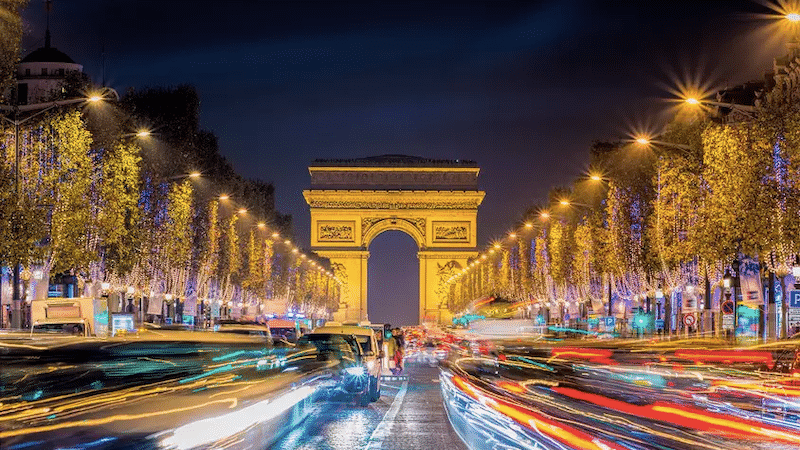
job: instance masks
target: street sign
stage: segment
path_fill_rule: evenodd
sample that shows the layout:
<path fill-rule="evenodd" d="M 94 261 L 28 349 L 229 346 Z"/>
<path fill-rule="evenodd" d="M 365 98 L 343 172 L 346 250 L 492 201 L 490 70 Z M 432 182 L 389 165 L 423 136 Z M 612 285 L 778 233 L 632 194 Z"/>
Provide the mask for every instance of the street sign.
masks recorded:
<path fill-rule="evenodd" d="M 731 300 L 727 300 L 722 303 L 721 308 L 722 313 L 728 315 L 726 314 L 731 314 L 731 316 L 734 312 L 734 304 Z"/>
<path fill-rule="evenodd" d="M 614 328 L 615 322 L 615 317 L 611 316 L 604 318 L 606 328 Z"/>
<path fill-rule="evenodd" d="M 683 320 L 684 325 L 688 327 L 691 327 L 695 325 L 697 320 L 695 314 L 691 313 L 692 314 L 688 314 L 684 315 Z"/>
<path fill-rule="evenodd" d="M 789 306 L 791 308 L 800 308 L 800 291 L 796 290 L 795 290 L 788 292 Z"/>
<path fill-rule="evenodd" d="M 793 329 L 796 327 L 800 327 L 800 308 L 790 307 L 788 310 L 788 315 L 787 319 L 789 328 Z"/>
<path fill-rule="evenodd" d="M 664 319 L 656 319 L 655 322 L 655 327 L 658 329 L 663 329 L 665 324 L 664 323 Z"/>
<path fill-rule="evenodd" d="M 734 318 L 733 314 L 723 314 L 722 321 L 722 328 L 725 330 L 733 330 L 734 328 Z"/>

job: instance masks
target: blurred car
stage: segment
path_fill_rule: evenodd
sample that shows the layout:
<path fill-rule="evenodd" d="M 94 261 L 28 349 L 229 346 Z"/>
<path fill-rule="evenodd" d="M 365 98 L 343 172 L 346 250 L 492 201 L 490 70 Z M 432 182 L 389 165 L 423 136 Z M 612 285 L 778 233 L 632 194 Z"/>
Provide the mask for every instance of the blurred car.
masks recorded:
<path fill-rule="evenodd" d="M 418 360 L 427 363 L 430 367 L 435 367 L 442 361 L 447 359 L 449 352 L 449 346 L 437 340 L 428 340 L 421 348 Z"/>
<path fill-rule="evenodd" d="M 192 331 L 194 328 L 194 326 L 187 324 L 179 323 L 181 324 L 155 324 L 146 322 L 142 325 L 145 330 L 156 330 L 179 331 Z"/>
<path fill-rule="evenodd" d="M 254 322 L 250 322 L 230 320 L 221 320 L 216 322 L 212 330 L 217 333 L 229 334 L 233 334 L 241 336 L 248 336 L 262 339 L 269 344 L 273 344 L 272 336 L 268 325 Z"/>
<path fill-rule="evenodd" d="M 335 334 L 347 336 L 355 336 L 359 345 L 360 351 L 359 355 L 368 375 L 369 383 L 370 400 L 374 402 L 380 398 L 381 392 L 380 378 L 381 374 L 384 355 L 382 348 L 378 345 L 374 330 L 367 323 L 362 326 L 344 325 L 337 322 L 328 322 L 322 327 L 316 328 L 313 333 L 320 333 Z"/>
<path fill-rule="evenodd" d="M 297 347 L 302 353 L 313 346 L 316 361 L 336 361 L 338 367 L 328 380 L 321 385 L 319 390 L 321 395 L 334 397 L 338 394 L 345 394 L 353 397 L 359 405 L 366 406 L 373 400 L 372 389 L 373 384 L 364 357 L 364 353 L 356 336 L 339 333 L 318 332 L 314 331 L 301 337 L 297 343 Z"/>

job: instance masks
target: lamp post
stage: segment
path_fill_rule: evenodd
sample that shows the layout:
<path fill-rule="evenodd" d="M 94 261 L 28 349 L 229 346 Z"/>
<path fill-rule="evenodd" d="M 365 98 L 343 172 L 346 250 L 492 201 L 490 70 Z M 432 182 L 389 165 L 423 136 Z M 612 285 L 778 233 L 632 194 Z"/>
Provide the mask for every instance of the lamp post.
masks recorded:
<path fill-rule="evenodd" d="M 19 209 L 21 199 L 20 178 L 21 150 L 19 140 L 20 126 L 38 116 L 57 107 L 86 102 L 96 103 L 106 99 L 105 94 L 110 92 L 117 101 L 119 97 L 116 91 L 110 88 L 104 88 L 103 92 L 87 98 L 79 98 L 23 105 L 0 105 L 0 111 L 11 113 L 13 119 L 4 116 L 0 116 L 4 120 L 14 126 L 15 156 L 15 175 L 14 184 L 15 210 Z M 21 261 L 10 261 L 13 265 L 13 287 L 12 308 L 13 314 L 11 327 L 17 329 L 22 326 L 20 285 Z M 22 119 L 19 118 L 20 113 L 38 111 L 33 114 Z M 15 214 L 11 219 L 16 221 L 20 218 Z"/>

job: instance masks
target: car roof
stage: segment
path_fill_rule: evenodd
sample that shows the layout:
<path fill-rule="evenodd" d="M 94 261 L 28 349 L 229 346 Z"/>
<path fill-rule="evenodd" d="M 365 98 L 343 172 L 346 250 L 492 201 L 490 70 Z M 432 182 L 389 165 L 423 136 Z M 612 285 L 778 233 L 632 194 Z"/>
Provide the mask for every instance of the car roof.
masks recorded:
<path fill-rule="evenodd" d="M 254 324 L 229 323 L 228 323 L 223 323 L 215 325 L 220 328 L 231 329 L 244 329 L 266 331 L 269 329 L 266 325 Z"/>
<path fill-rule="evenodd" d="M 350 326 L 345 325 L 341 326 L 325 326 L 319 327 L 313 330 L 313 334 L 339 334 L 363 336 L 370 336 L 374 335 L 374 331 L 370 328 L 368 328 L 357 326 Z"/>

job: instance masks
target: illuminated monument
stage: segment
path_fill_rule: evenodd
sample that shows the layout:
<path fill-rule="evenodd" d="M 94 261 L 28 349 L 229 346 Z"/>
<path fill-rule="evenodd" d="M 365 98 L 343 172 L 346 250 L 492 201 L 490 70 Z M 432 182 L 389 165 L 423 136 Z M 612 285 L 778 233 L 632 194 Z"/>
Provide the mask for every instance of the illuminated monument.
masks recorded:
<path fill-rule="evenodd" d="M 385 155 L 351 160 L 316 160 L 310 165 L 311 189 L 304 191 L 304 197 L 311 209 L 311 249 L 321 256 L 329 258 L 336 274 L 346 285 L 335 319 L 340 321 L 365 320 L 367 313 L 367 269 L 370 242 L 384 231 L 398 230 L 409 234 L 419 246 L 419 321 L 449 322 L 451 317 L 445 289 L 446 282 L 451 276 L 465 267 L 468 259 L 476 256 L 476 226 L 477 210 L 486 193 L 478 190 L 477 179 L 480 170 L 474 161 L 434 160 L 402 155 Z"/>

